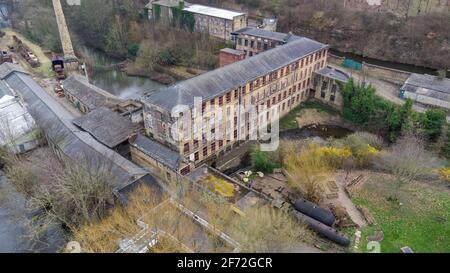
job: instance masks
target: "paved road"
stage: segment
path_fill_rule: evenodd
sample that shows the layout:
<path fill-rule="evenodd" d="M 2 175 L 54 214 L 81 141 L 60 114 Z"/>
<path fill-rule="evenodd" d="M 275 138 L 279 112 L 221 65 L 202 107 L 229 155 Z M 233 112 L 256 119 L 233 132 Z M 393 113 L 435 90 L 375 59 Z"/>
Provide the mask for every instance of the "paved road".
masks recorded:
<path fill-rule="evenodd" d="M 406 101 L 399 97 L 399 90 L 401 86 L 382 80 L 366 75 L 364 76 L 354 71 L 339 66 L 331 65 L 331 66 L 339 69 L 344 71 L 352 76 L 357 82 L 361 82 L 365 81 L 372 84 L 376 89 L 377 95 L 386 99 L 394 103 L 399 105 L 403 105 Z M 414 103 L 413 106 L 413 110 L 422 113 L 426 112 L 428 108 L 420 104 Z M 447 116 L 447 121 L 450 122 L 450 115 Z"/>

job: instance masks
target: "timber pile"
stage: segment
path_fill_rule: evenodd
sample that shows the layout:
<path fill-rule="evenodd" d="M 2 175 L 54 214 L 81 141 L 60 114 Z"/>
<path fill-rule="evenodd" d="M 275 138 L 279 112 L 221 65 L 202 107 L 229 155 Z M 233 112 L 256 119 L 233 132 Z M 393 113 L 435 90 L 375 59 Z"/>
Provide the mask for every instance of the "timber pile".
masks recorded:
<path fill-rule="evenodd" d="M 372 215 L 367 208 L 361 205 L 357 205 L 356 207 L 361 213 L 368 224 L 370 226 L 376 224 L 374 217 Z"/>
<path fill-rule="evenodd" d="M 331 206 L 330 204 L 330 209 L 334 215 L 335 215 L 337 220 L 336 219 L 335 225 L 339 227 L 339 228 L 356 227 L 357 225 L 352 220 L 346 209 L 342 206 L 340 205 L 336 205 L 332 204 Z"/>

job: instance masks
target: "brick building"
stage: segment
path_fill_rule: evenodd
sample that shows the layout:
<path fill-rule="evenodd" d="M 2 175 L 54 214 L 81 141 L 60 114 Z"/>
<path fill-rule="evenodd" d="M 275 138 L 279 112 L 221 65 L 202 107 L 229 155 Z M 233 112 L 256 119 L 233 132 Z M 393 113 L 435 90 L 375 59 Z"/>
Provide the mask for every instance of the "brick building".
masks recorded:
<path fill-rule="evenodd" d="M 173 20 L 181 20 L 190 21 L 186 24 L 193 30 L 199 32 L 205 32 L 215 37 L 226 40 L 231 40 L 231 32 L 238 30 L 247 26 L 248 22 L 247 14 L 245 13 L 201 5 L 193 4 L 178 0 L 162 0 L 156 1 L 152 0 L 146 5 L 145 9 L 150 20 L 159 20 L 163 22 L 173 22 Z"/>
<path fill-rule="evenodd" d="M 193 14 L 195 20 L 194 29 L 196 31 L 203 32 L 207 32 L 211 35 L 225 40 L 230 40 L 232 32 L 246 27 L 248 22 L 247 14 L 245 13 L 211 7 L 200 5 L 188 5 L 184 10 Z"/>
<path fill-rule="evenodd" d="M 89 83 L 86 77 L 78 75 L 73 75 L 63 81 L 62 86 L 66 97 L 68 101 L 72 103 L 80 112 L 84 113 L 88 113 L 95 109 L 103 106 L 108 107 L 112 107 L 122 101 L 121 99 L 94 85 Z"/>
<path fill-rule="evenodd" d="M 236 50 L 243 51 L 247 57 L 253 56 L 265 51 L 290 42 L 298 39 L 301 37 L 288 33 L 283 33 L 271 31 L 259 28 L 250 27 L 246 27 L 236 31 L 232 32 L 232 41 L 234 41 L 236 46 Z"/>
<path fill-rule="evenodd" d="M 144 121 L 146 134 L 155 140 L 180 154 L 181 158 L 191 163 L 180 172 L 186 173 L 193 168 L 205 162 L 213 161 L 218 156 L 253 137 L 257 129 L 265 128 L 274 119 L 284 116 L 292 109 L 308 98 L 314 73 L 327 65 L 328 46 L 324 44 L 299 36 L 295 41 L 236 63 L 228 65 L 193 78 L 175 84 L 143 98 L 144 108 Z"/>
<path fill-rule="evenodd" d="M 347 83 L 350 78 L 350 76 L 344 72 L 335 68 L 329 67 L 331 66 L 327 66 L 315 72 L 314 75 L 313 82 L 311 87 L 310 98 L 315 99 L 323 103 L 335 108 L 341 109 L 343 106 L 343 99 L 339 85 Z"/>
<path fill-rule="evenodd" d="M 229 48 L 225 48 L 221 50 L 219 54 L 219 67 L 223 67 L 223 66 L 231 64 L 242 60 L 246 58 L 246 54 L 242 51 L 237 50 Z"/>

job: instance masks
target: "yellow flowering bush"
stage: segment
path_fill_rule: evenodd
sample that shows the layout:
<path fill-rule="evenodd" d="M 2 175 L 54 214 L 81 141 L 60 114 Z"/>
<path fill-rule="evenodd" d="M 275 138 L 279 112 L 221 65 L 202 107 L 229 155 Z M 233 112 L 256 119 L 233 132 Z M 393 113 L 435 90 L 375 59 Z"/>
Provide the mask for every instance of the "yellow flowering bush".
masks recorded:
<path fill-rule="evenodd" d="M 353 155 L 352 154 L 351 150 L 347 147 L 342 148 L 332 147 L 323 147 L 319 148 L 320 156 L 322 156 L 328 161 L 330 165 L 336 168 L 338 168 L 342 166 L 344 158 L 345 159 L 349 158 Z"/>
<path fill-rule="evenodd" d="M 439 170 L 439 173 L 444 180 L 448 182 L 450 182 L 450 167 L 444 167 Z"/>

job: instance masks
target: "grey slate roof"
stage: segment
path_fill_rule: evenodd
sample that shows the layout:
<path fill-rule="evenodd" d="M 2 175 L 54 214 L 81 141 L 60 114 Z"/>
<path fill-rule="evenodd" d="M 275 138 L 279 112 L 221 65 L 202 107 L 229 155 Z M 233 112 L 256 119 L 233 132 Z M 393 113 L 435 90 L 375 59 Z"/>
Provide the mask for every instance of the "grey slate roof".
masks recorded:
<path fill-rule="evenodd" d="M 156 1 L 152 2 L 152 4 L 156 4 L 161 6 L 170 7 L 179 7 L 179 5 L 180 1 L 178 0 L 158 0 L 160 1 Z"/>
<path fill-rule="evenodd" d="M 0 78 L 2 79 L 9 75 L 11 73 L 15 71 L 17 72 L 28 73 L 28 72 L 18 65 L 6 62 L 1 65 L 0 66 Z"/>
<path fill-rule="evenodd" d="M 251 27 L 246 27 L 239 30 L 233 32 L 232 34 L 240 34 L 252 36 L 259 37 L 267 39 L 274 40 L 281 42 L 290 42 L 301 38 L 302 37 L 298 36 L 288 33 L 275 32 L 259 28 Z"/>
<path fill-rule="evenodd" d="M 73 117 L 68 111 L 51 96 L 27 74 L 11 71 L 4 79 L 10 87 L 22 96 L 27 105 L 28 110 L 35 120 L 38 126 L 46 133 L 47 137 L 53 144 L 57 146 L 62 153 L 75 162 L 82 164 L 90 164 L 91 169 L 109 168 L 113 178 L 111 185 L 114 189 L 119 190 L 144 175 L 149 173 L 121 156 L 117 153 L 103 145 L 93 138 L 89 133 L 81 131 L 72 123 Z M 0 66 L 0 70 L 4 68 Z"/>
<path fill-rule="evenodd" d="M 242 55 L 246 54 L 242 51 L 230 48 L 224 48 L 219 51 L 224 52 L 235 55 Z"/>
<path fill-rule="evenodd" d="M 0 80 L 0 98 L 1 98 L 6 95 L 13 96 L 14 96 L 14 95 L 10 89 L 3 80 Z"/>
<path fill-rule="evenodd" d="M 413 73 L 407 80 L 402 88 L 404 90 L 407 92 L 415 93 L 437 99 L 445 101 L 450 102 L 450 79 L 446 78 L 439 80 L 436 76 L 428 75 L 417 74 Z"/>
<path fill-rule="evenodd" d="M 147 137 L 140 134 L 137 134 L 136 138 L 130 141 L 132 145 L 138 148 L 144 153 L 150 157 L 165 165 L 174 171 L 178 171 L 181 163 L 181 158 L 180 154 L 157 142 Z"/>
<path fill-rule="evenodd" d="M 113 148 L 125 141 L 135 132 L 135 128 L 129 118 L 122 116 L 108 108 L 104 107 L 100 107 L 81 117 L 73 120 L 74 124 L 91 134 L 97 140 L 110 148 Z"/>
<path fill-rule="evenodd" d="M 111 106 L 118 103 L 123 101 L 117 97 L 98 87 L 88 82 L 87 78 L 80 75 L 73 75 L 63 81 L 63 87 L 64 91 L 69 93 L 78 99 L 84 104 L 88 106 L 91 110 L 103 106 Z"/>
<path fill-rule="evenodd" d="M 316 73 L 323 76 L 337 80 L 344 83 L 348 81 L 350 77 L 349 75 L 342 71 L 338 69 L 333 68 L 329 66 L 326 66 L 320 70 L 315 72 Z"/>
<path fill-rule="evenodd" d="M 297 59 L 307 56 L 328 47 L 328 46 L 319 42 L 303 37 L 292 42 L 261 53 L 252 57 L 200 75 L 184 81 L 179 82 L 171 86 L 162 89 L 152 94 L 143 97 L 143 100 L 151 104 L 157 105 L 170 112 L 175 105 L 184 105 L 193 106 L 194 102 L 194 97 L 200 97 L 205 101 L 212 98 L 230 91 L 249 82 L 283 67 L 293 62 Z"/>

